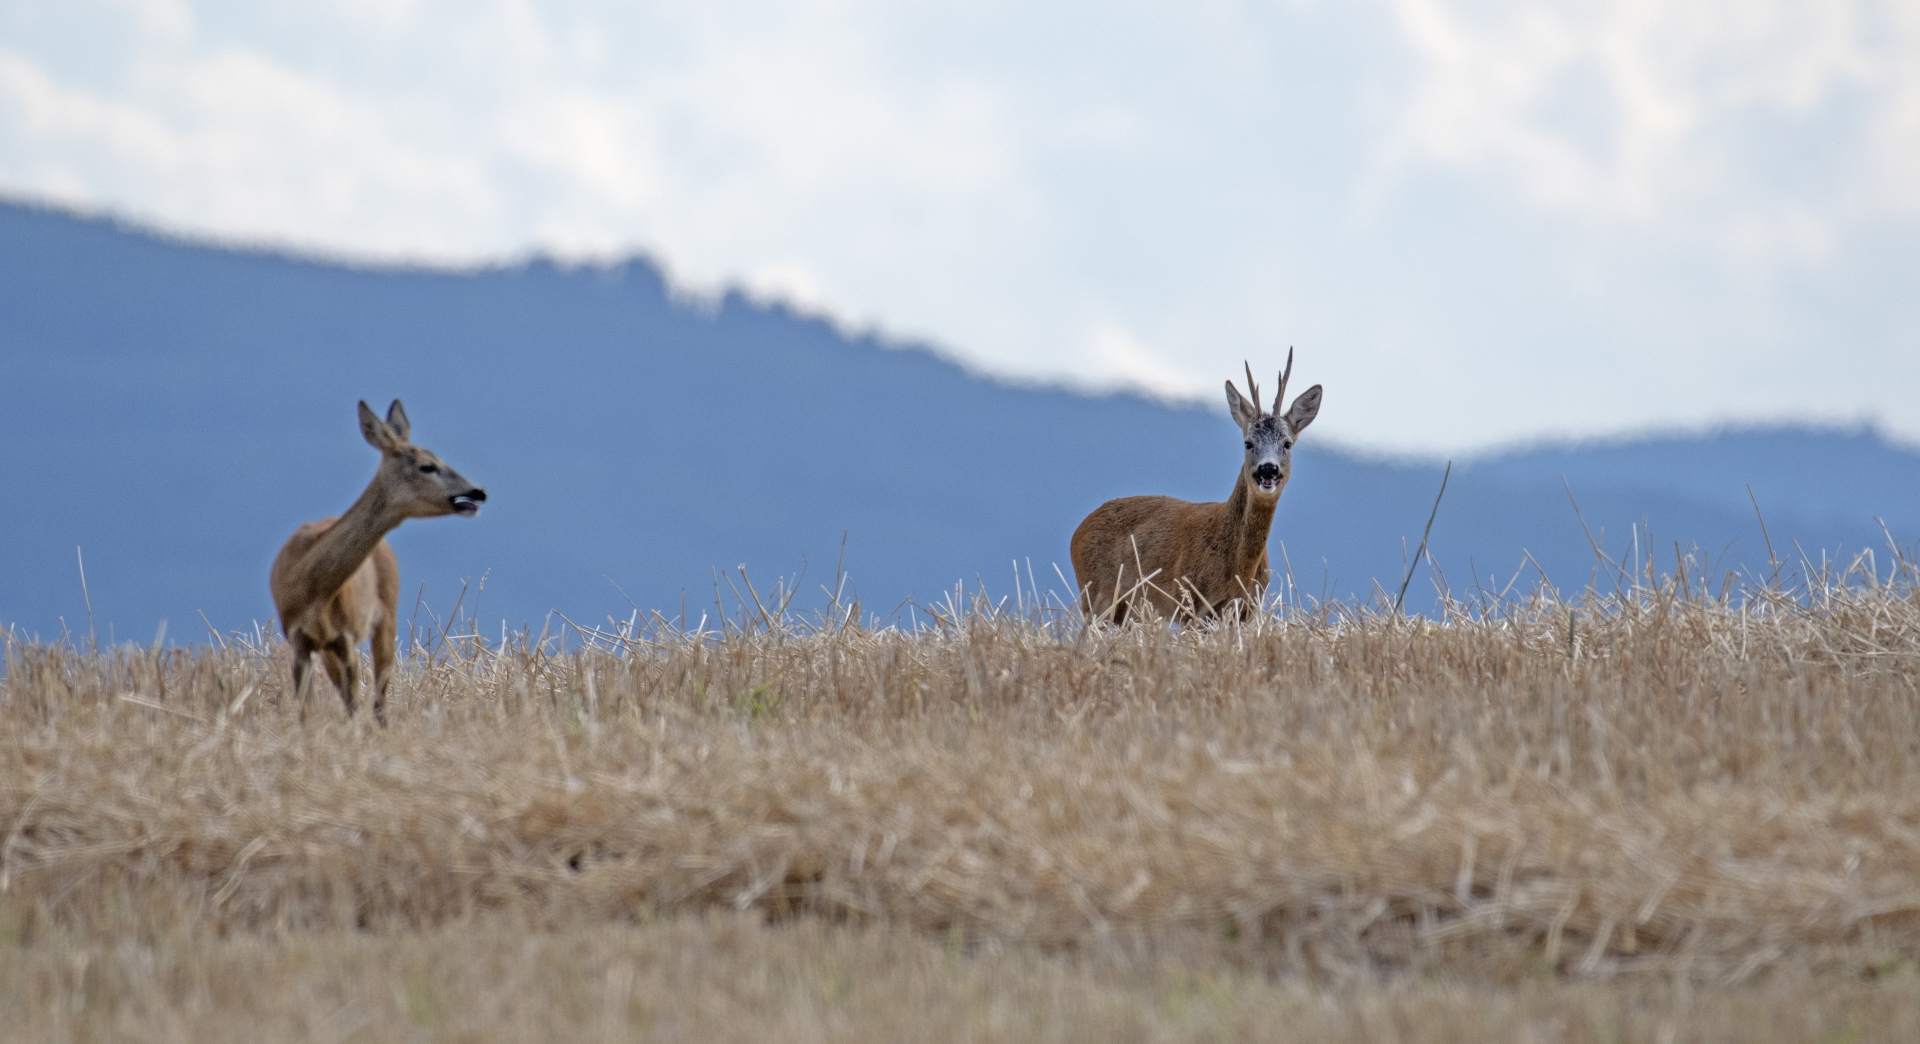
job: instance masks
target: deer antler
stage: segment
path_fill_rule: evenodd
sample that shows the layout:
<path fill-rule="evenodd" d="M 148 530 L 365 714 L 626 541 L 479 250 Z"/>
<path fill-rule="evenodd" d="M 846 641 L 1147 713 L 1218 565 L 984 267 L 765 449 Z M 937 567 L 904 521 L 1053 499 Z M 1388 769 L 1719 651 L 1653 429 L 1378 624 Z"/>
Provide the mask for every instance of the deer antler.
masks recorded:
<path fill-rule="evenodd" d="M 1246 372 L 1249 394 L 1251 398 L 1256 419 L 1262 411 L 1260 404 L 1260 394 L 1251 372 L 1250 363 L 1243 360 Z"/>
<path fill-rule="evenodd" d="M 1279 379 L 1279 388 L 1274 400 L 1272 412 L 1276 415 L 1280 412 L 1280 408 L 1284 403 L 1286 390 L 1290 377 L 1293 361 L 1293 349 L 1290 345 L 1287 364 Z"/>

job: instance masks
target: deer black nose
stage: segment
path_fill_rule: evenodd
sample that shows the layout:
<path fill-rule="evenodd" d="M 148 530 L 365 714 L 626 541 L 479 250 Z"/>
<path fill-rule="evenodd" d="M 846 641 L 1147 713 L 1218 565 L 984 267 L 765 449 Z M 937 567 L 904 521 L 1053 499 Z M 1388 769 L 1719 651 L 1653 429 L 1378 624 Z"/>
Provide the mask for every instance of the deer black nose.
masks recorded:
<path fill-rule="evenodd" d="M 1279 469 L 1276 464 L 1268 463 L 1263 463 L 1255 469 L 1255 475 L 1256 479 L 1265 480 L 1277 479 L 1279 475 Z"/>
<path fill-rule="evenodd" d="M 486 493 L 483 489 L 476 487 L 461 496 L 463 496 L 477 502 L 482 502 L 486 501 L 487 497 Z"/>

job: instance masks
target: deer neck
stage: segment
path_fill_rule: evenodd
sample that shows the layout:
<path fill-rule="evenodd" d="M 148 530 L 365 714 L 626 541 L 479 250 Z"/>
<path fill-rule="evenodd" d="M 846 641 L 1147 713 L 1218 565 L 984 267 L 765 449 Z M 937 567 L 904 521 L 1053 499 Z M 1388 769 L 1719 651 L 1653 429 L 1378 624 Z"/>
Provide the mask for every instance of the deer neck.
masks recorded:
<path fill-rule="evenodd" d="M 386 534 L 399 526 L 406 518 L 396 508 L 377 474 L 356 502 L 323 534 L 307 553 L 305 570 L 310 589 L 324 599 L 339 590 L 363 563 Z"/>
<path fill-rule="evenodd" d="M 1233 550 L 1233 574 L 1239 576 L 1251 575 L 1259 558 L 1265 552 L 1278 497 L 1268 501 L 1254 497 L 1243 469 L 1227 502 L 1221 523 L 1225 545 Z"/>

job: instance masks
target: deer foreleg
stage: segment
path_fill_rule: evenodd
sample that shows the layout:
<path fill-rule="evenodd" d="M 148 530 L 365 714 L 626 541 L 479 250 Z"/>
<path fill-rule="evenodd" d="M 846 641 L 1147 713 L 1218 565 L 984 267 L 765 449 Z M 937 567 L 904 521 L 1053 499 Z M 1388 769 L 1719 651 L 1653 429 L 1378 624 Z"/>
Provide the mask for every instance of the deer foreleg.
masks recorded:
<path fill-rule="evenodd" d="M 304 720 L 312 683 L 312 667 L 311 658 L 314 651 L 314 644 L 303 634 L 295 634 L 289 638 L 293 653 L 292 676 L 294 695 L 299 707 L 301 719 Z"/>
<path fill-rule="evenodd" d="M 379 726 L 386 726 L 386 704 L 388 687 L 391 677 L 395 655 L 395 646 L 397 627 L 392 619 L 384 617 L 374 624 L 372 640 L 372 658 L 374 671 L 371 696 L 374 716 Z"/>
<path fill-rule="evenodd" d="M 355 691 L 357 679 L 357 658 L 348 638 L 341 637 L 328 644 L 322 651 L 328 674 L 338 690 L 349 718 L 353 716 L 356 705 Z"/>

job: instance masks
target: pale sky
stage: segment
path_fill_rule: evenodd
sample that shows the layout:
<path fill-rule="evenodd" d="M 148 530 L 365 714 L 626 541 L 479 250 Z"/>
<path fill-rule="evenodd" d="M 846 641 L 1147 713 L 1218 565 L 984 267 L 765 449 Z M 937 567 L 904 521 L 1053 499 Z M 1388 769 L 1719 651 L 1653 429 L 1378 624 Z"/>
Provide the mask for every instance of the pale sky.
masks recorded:
<path fill-rule="evenodd" d="M 689 294 L 738 284 L 894 338 L 925 341 L 989 373 L 1221 400 L 1220 384 L 1251 357 L 1264 379 L 1297 346 L 1296 381 L 1328 386 L 1319 430 L 1352 445 L 1446 454 L 1524 439 L 1771 419 L 1870 421 L 1920 441 L 1920 3 L 1744 0 L 1506 3 L 1495 0 L 1113 4 L 991 0 L 641 3 L 606 0 L 0 0 L 0 194 L 121 215 L 177 231 L 371 260 L 486 263 L 542 251 L 583 259 L 645 251 Z"/>

